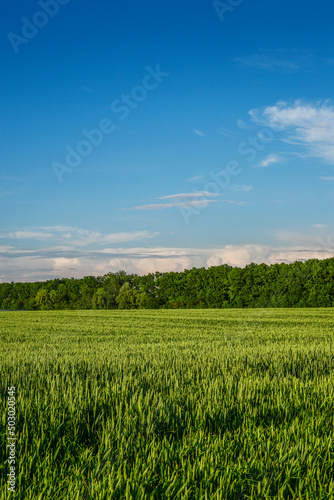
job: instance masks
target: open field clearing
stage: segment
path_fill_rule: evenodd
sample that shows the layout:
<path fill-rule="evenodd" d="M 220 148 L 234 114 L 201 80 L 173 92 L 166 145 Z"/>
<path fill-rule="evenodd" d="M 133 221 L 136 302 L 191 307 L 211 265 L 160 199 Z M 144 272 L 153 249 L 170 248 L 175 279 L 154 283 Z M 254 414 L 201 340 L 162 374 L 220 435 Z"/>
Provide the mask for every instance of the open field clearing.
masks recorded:
<path fill-rule="evenodd" d="M 14 498 L 5 485 L 8 469 L 7 435 L 7 388 L 14 385 L 16 397 L 16 498 L 24 500 L 65 499 L 253 499 L 334 499 L 334 311 L 330 309 L 236 309 L 232 310 L 174 310 L 0 312 L 1 454 L 1 499 Z"/>

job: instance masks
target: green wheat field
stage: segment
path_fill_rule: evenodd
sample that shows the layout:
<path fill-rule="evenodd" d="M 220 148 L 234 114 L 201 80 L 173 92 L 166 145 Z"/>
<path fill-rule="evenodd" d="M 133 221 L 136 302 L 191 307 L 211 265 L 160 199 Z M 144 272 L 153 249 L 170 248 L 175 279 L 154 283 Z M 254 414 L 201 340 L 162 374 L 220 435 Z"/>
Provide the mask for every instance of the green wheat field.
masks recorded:
<path fill-rule="evenodd" d="M 330 309 L 235 309 L 231 310 L 171 310 L 0 312 L 1 454 L 1 499 L 13 498 L 25 500 L 128 499 L 334 499 L 334 446 L 333 442 L 334 406 L 334 311 Z M 8 469 L 7 435 L 7 389 L 10 385 L 16 388 L 16 493 L 10 493 L 6 485 Z"/>

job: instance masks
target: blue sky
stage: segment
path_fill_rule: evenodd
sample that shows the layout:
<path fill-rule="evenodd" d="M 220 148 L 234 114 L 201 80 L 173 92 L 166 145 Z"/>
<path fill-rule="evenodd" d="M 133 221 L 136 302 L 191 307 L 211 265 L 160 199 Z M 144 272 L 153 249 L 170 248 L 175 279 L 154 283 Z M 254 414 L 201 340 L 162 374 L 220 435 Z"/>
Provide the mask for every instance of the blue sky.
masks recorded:
<path fill-rule="evenodd" d="M 1 78 L 0 281 L 33 281 L 72 276 L 101 275 L 122 269 L 141 274 L 157 271 L 180 271 L 186 268 L 226 264 L 243 266 L 251 262 L 271 263 L 330 257 L 334 254 L 332 211 L 334 196 L 334 55 L 332 22 L 334 5 L 326 0 L 319 6 L 301 1 L 269 0 L 188 1 L 98 2 L 70 0 L 5 1 L 2 6 L 0 29 Z"/>

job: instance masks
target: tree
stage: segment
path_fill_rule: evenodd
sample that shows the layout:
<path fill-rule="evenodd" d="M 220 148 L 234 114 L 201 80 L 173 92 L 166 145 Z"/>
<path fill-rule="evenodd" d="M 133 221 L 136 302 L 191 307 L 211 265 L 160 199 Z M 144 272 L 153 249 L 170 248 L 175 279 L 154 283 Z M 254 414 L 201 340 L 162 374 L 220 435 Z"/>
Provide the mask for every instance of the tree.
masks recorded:
<path fill-rule="evenodd" d="M 52 309 L 52 302 L 48 291 L 46 288 L 42 288 L 37 292 L 36 299 L 36 303 L 38 307 L 42 310 L 48 310 Z"/>
<path fill-rule="evenodd" d="M 92 301 L 92 305 L 93 309 L 107 309 L 107 297 L 104 288 L 100 287 L 101 288 L 98 288 L 93 297 Z"/>
<path fill-rule="evenodd" d="M 117 304 L 119 309 L 134 309 L 138 308 L 140 300 L 140 292 L 131 287 L 130 283 L 126 282 L 122 287 L 116 299 Z"/>

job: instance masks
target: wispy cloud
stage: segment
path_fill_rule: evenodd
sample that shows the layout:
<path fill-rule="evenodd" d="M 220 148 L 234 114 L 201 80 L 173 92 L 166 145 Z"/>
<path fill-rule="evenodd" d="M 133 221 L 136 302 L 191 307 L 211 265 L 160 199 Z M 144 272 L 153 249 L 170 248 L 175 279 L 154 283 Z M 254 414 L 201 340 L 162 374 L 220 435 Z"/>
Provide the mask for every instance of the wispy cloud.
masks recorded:
<path fill-rule="evenodd" d="M 117 244 L 127 242 L 137 241 L 154 238 L 159 233 L 152 233 L 148 231 L 142 231 L 124 232 L 103 234 L 99 232 L 72 227 L 64 226 L 50 226 L 50 227 L 32 228 L 27 228 L 20 230 L 2 233 L 0 235 L 0 239 L 17 240 L 48 241 L 66 243 L 67 246 L 72 246 L 76 247 L 94 244 L 104 245 L 107 244 Z"/>
<path fill-rule="evenodd" d="M 126 232 L 114 233 L 105 235 L 100 238 L 99 242 L 104 244 L 107 243 L 115 244 L 127 242 L 138 241 L 146 239 L 151 239 L 155 237 L 159 233 L 154 233 L 147 231 L 135 231 L 133 232 Z"/>
<path fill-rule="evenodd" d="M 174 194 L 161 197 L 157 198 L 160 199 L 186 199 L 199 198 L 206 197 L 219 196 L 219 194 L 206 191 L 197 191 L 199 192 L 186 193 Z"/>
<path fill-rule="evenodd" d="M 122 209 L 125 210 L 162 210 L 172 208 L 202 208 L 206 207 L 211 203 L 217 202 L 219 200 L 209 200 L 205 199 L 191 200 L 188 199 L 184 200 L 180 199 L 170 203 L 152 204 L 145 205 Z"/>
<path fill-rule="evenodd" d="M 253 186 L 251 185 L 234 185 L 236 186 L 231 186 L 231 190 L 239 192 L 250 192 L 253 188 Z"/>
<path fill-rule="evenodd" d="M 236 57 L 234 61 L 244 66 L 267 71 L 285 73 L 294 73 L 301 70 L 310 70 L 320 66 L 333 66 L 334 60 L 317 56 L 314 52 L 309 50 L 289 49 L 278 49 L 274 50 L 266 49 L 261 49 L 256 53 L 242 57 Z"/>
<path fill-rule="evenodd" d="M 178 206 L 176 203 L 161 204 L 155 203 L 157 204 L 150 204 L 137 206 L 126 208 L 121 209 L 123 210 L 162 210 Z"/>
<path fill-rule="evenodd" d="M 197 135 L 203 137 L 207 137 L 203 132 L 195 129 L 192 131 Z"/>
<path fill-rule="evenodd" d="M 162 200 L 173 200 L 169 203 L 158 203 L 136 206 L 128 208 L 124 208 L 121 210 L 163 210 L 173 208 L 181 208 L 185 209 L 194 208 L 203 208 L 208 206 L 213 203 L 221 203 L 219 202 L 241 205 L 247 204 L 243 201 L 227 200 L 219 198 L 220 194 L 206 191 L 196 191 L 198 192 L 186 193 L 182 193 L 163 196 L 158 198 Z M 217 199 L 208 199 L 215 197 Z"/>
<path fill-rule="evenodd" d="M 188 179 L 188 182 L 194 182 L 201 181 L 205 180 L 205 176 L 201 175 L 199 175 Z"/>
<path fill-rule="evenodd" d="M 9 233 L 5 236 L 0 235 L 0 238 L 7 237 L 5 238 L 14 239 L 31 239 L 43 241 L 48 239 L 52 239 L 56 237 L 53 233 L 41 231 L 37 231 L 23 230 L 24 231 L 19 231 L 11 232 Z"/>
<path fill-rule="evenodd" d="M 270 154 L 267 158 L 263 159 L 259 164 L 254 165 L 254 167 L 263 167 L 265 168 L 272 164 L 279 163 L 281 160 L 279 156 L 275 154 Z"/>
<path fill-rule="evenodd" d="M 0 192 L 0 197 L 6 196 L 10 195 L 14 193 L 14 191 L 7 191 L 5 192 Z"/>
<path fill-rule="evenodd" d="M 205 191 L 197 191 L 189 193 L 181 193 L 168 195 L 156 198 L 162 200 L 173 200 L 169 203 L 157 203 L 138 206 L 127 208 L 121 210 L 163 210 L 176 207 L 183 208 L 202 208 L 207 206 L 211 203 L 218 201 L 219 200 L 213 200 L 207 199 L 213 197 L 220 196 L 218 194 Z"/>
<path fill-rule="evenodd" d="M 329 234 L 328 225 L 322 224 L 313 224 L 308 231 L 304 233 L 297 231 L 293 231 L 289 230 L 285 231 L 277 231 L 274 235 L 274 239 L 284 245 L 285 248 L 292 248 L 296 251 L 315 252 L 315 256 L 311 256 L 308 258 L 317 258 L 322 259 L 334 257 L 334 243 L 333 234 Z"/>
<path fill-rule="evenodd" d="M 229 138 L 233 138 L 234 136 L 231 132 L 227 131 L 224 127 L 222 127 L 217 131 L 218 133 L 219 134 Z"/>
<path fill-rule="evenodd" d="M 250 113 L 253 119 L 259 123 L 265 124 L 274 129 L 286 131 L 288 135 L 282 139 L 288 143 L 300 146 L 304 146 L 308 155 L 314 157 L 320 158 L 330 163 L 334 163 L 334 110 L 328 101 L 323 101 L 312 104 L 305 104 L 301 101 L 295 101 L 293 105 L 289 105 L 285 102 L 279 102 L 274 106 L 269 106 L 262 110 L 251 110 Z"/>
<path fill-rule="evenodd" d="M 225 203 L 235 204 L 240 206 L 245 205 L 249 205 L 249 203 L 244 201 L 228 200 L 222 199 L 224 200 L 218 200 Z"/>
<path fill-rule="evenodd" d="M 334 176 L 321 176 L 320 179 L 323 180 L 333 181 L 334 180 Z"/>
<path fill-rule="evenodd" d="M 238 118 L 237 123 L 238 128 L 239 128 L 243 130 L 253 130 L 255 125 L 247 123 L 243 120 Z"/>

